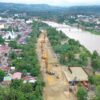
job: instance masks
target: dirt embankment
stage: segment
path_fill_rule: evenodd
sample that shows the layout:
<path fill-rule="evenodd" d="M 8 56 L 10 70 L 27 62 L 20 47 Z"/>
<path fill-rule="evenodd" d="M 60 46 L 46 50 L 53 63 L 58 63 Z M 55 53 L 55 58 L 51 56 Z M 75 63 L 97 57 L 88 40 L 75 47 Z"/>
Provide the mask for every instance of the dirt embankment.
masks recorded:
<path fill-rule="evenodd" d="M 37 47 L 37 51 L 38 57 L 41 67 L 41 72 L 46 85 L 45 84 L 44 90 L 44 94 L 43 92 L 44 98 L 44 100 L 76 100 L 76 99 L 69 91 L 69 85 L 67 81 L 63 72 L 62 66 L 60 65 L 56 56 L 52 49 L 52 48 L 48 39 L 47 36 L 44 38 L 44 33 L 41 33 L 41 34 L 38 40 Z M 45 55 L 46 53 L 47 52 L 49 53 L 46 56 L 47 56 L 47 60 L 48 64 L 46 67 L 45 61 L 46 60 L 42 59 L 43 55 Z M 53 73 L 52 75 L 45 72 L 47 71 L 47 70 Z M 44 42 L 41 47 L 41 41 L 45 41 Z M 42 47 L 42 51 L 41 49 Z"/>

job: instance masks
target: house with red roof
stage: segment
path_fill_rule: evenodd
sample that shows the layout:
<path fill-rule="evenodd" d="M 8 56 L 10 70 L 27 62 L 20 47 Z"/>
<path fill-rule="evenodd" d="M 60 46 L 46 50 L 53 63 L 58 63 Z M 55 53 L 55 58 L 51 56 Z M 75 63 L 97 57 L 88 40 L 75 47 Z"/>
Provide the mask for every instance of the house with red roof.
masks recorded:
<path fill-rule="evenodd" d="M 30 76 L 26 76 L 21 79 L 23 79 L 23 83 L 28 83 L 26 82 L 31 83 L 35 83 L 36 81 L 35 77 Z"/>
<path fill-rule="evenodd" d="M 0 66 L 0 70 L 1 70 L 7 73 L 9 72 L 11 68 L 7 66 L 2 66 L 1 68 Z"/>
<path fill-rule="evenodd" d="M 8 54 L 10 50 L 9 46 L 5 45 L 0 45 L 0 54 Z"/>
<path fill-rule="evenodd" d="M 14 80 L 19 79 L 20 80 L 22 76 L 22 73 L 20 72 L 15 72 L 12 76 L 13 81 Z"/>

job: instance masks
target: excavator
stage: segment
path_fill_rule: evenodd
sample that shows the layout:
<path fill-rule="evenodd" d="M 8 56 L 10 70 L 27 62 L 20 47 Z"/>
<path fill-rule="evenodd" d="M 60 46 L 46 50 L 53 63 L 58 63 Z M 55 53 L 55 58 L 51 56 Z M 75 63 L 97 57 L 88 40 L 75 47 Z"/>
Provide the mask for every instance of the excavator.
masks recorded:
<path fill-rule="evenodd" d="M 60 77 L 57 75 L 56 74 L 53 70 L 52 72 L 52 67 L 51 67 L 49 63 L 48 65 L 48 59 L 49 57 L 48 50 L 43 50 L 45 45 L 46 40 L 45 42 L 45 40 L 46 36 L 45 33 L 42 41 L 41 39 L 41 48 L 42 58 L 44 61 L 46 69 L 46 73 L 50 75 L 54 75 L 58 78 Z"/>
<path fill-rule="evenodd" d="M 48 50 L 47 50 L 43 53 L 42 58 L 44 61 L 46 68 L 46 73 L 50 75 L 54 75 L 55 74 L 52 70 L 52 68 L 48 63 Z"/>
<path fill-rule="evenodd" d="M 43 38 L 40 42 L 41 53 L 43 54 L 43 50 L 45 42 L 46 36 L 46 34 L 44 34 Z"/>

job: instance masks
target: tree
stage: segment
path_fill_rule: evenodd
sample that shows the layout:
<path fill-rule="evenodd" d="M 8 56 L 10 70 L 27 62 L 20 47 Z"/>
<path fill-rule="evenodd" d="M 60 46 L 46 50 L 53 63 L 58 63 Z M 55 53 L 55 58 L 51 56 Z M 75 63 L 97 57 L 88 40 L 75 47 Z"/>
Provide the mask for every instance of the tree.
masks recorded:
<path fill-rule="evenodd" d="M 18 45 L 16 41 L 10 41 L 9 44 L 9 46 L 15 49 L 18 48 Z"/>
<path fill-rule="evenodd" d="M 2 81 L 5 75 L 5 72 L 1 70 L 0 71 L 0 81 Z"/>
<path fill-rule="evenodd" d="M 26 84 L 22 84 L 21 87 L 21 91 L 24 93 L 32 93 L 33 91 L 33 89 L 32 84 L 28 83 Z"/>
<path fill-rule="evenodd" d="M 65 64 L 66 62 L 66 57 L 65 53 L 62 53 L 60 56 L 60 63 Z"/>
<path fill-rule="evenodd" d="M 23 76 L 26 76 L 27 72 L 27 70 L 25 68 L 22 72 Z"/>
<path fill-rule="evenodd" d="M 80 55 L 80 59 L 82 62 L 81 63 L 86 66 L 88 62 L 88 58 L 86 57 L 88 57 L 87 53 L 81 53 Z"/>
<path fill-rule="evenodd" d="M 99 55 L 96 50 L 95 52 L 94 50 L 92 57 L 92 59 L 97 59 L 95 58 L 99 56 Z"/>
<path fill-rule="evenodd" d="M 92 65 L 95 70 L 100 70 L 100 57 L 99 56 L 97 57 L 96 58 L 92 60 Z"/>
<path fill-rule="evenodd" d="M 89 76 L 89 78 L 88 79 L 91 84 L 94 84 L 94 80 L 95 81 L 93 76 Z"/>
<path fill-rule="evenodd" d="M 21 88 L 20 87 L 23 83 L 22 84 L 22 80 L 13 80 L 10 86 L 11 87 L 15 89 Z"/>
<path fill-rule="evenodd" d="M 77 94 L 78 100 L 87 100 L 87 94 L 86 90 L 82 87 L 79 87 Z"/>
<path fill-rule="evenodd" d="M 0 44 L 4 44 L 5 40 L 3 39 L 1 35 L 0 36 Z"/>
<path fill-rule="evenodd" d="M 26 95 L 24 93 L 15 89 L 7 87 L 0 87 L 0 100 L 27 100 L 24 95 Z"/>
<path fill-rule="evenodd" d="M 24 95 L 26 95 L 21 91 L 17 89 L 11 88 L 10 87 L 10 92 L 6 100 L 27 100 Z"/>
<path fill-rule="evenodd" d="M 31 71 L 31 75 L 34 76 L 38 76 L 39 72 L 39 68 L 37 68 L 33 67 Z"/>
<path fill-rule="evenodd" d="M 12 100 L 8 98 L 10 97 L 8 97 L 10 92 L 10 91 L 9 87 L 2 87 L 1 85 L 0 90 L 0 100 L 8 100 L 9 99 L 9 100 Z"/>
<path fill-rule="evenodd" d="M 11 59 L 15 59 L 17 57 L 16 53 L 12 51 L 13 52 L 10 52 L 9 56 Z"/>
<path fill-rule="evenodd" d="M 69 61 L 74 59 L 74 53 L 69 51 L 67 54 L 67 56 L 69 60 Z"/>
<path fill-rule="evenodd" d="M 100 83 L 96 88 L 96 93 L 95 100 L 100 100 Z"/>
<path fill-rule="evenodd" d="M 94 82 L 96 86 L 99 85 L 100 85 L 100 75 L 95 75 L 94 78 Z"/>

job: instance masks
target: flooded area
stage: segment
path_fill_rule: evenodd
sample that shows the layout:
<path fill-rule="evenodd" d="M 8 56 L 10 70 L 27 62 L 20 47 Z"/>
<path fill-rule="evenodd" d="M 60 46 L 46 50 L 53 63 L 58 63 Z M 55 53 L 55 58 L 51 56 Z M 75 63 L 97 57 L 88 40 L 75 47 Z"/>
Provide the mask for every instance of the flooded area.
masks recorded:
<path fill-rule="evenodd" d="M 84 31 L 80 29 L 73 27 L 63 24 L 59 24 L 54 22 L 47 21 L 43 21 L 46 23 L 51 26 L 57 28 L 55 29 L 60 30 L 65 33 L 68 37 L 79 41 L 80 43 L 81 44 L 87 48 L 91 53 L 95 50 L 100 54 L 100 35 L 96 35 L 92 34 L 89 32 Z"/>

